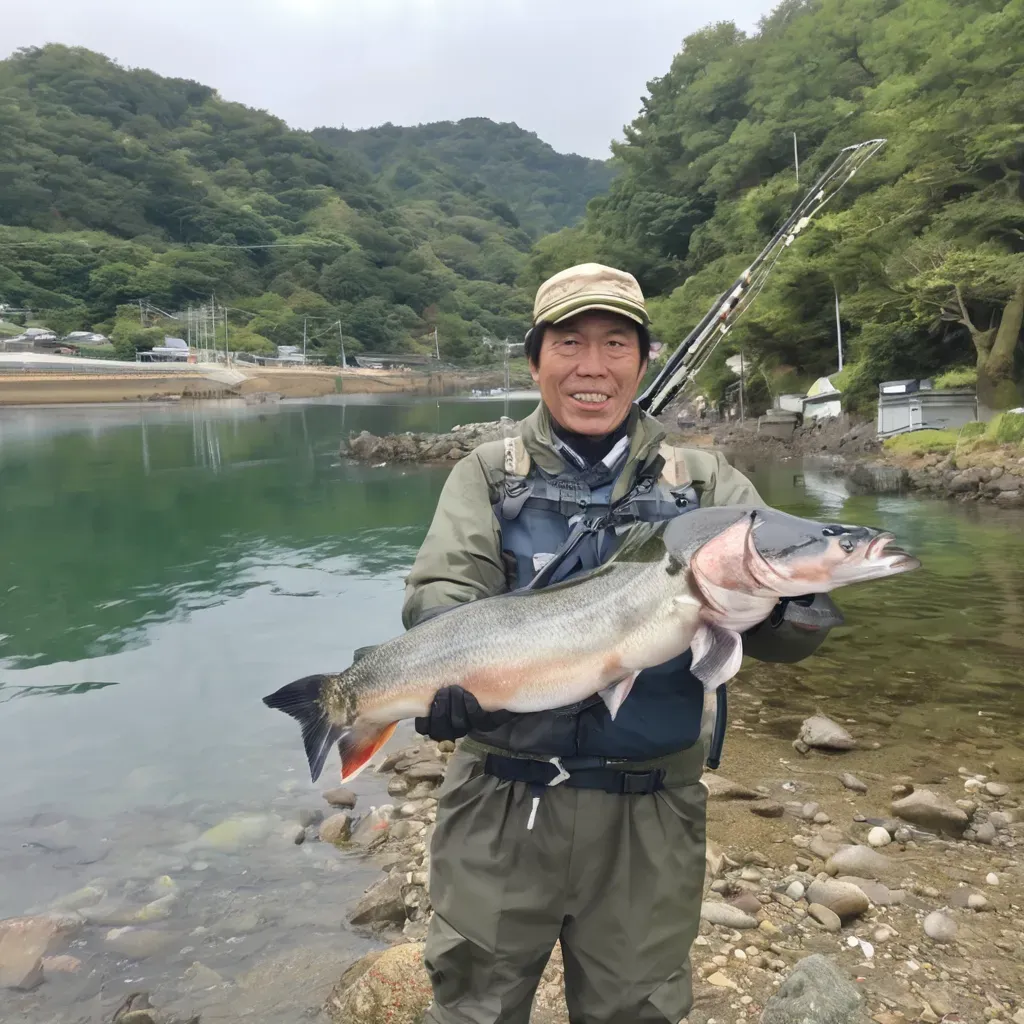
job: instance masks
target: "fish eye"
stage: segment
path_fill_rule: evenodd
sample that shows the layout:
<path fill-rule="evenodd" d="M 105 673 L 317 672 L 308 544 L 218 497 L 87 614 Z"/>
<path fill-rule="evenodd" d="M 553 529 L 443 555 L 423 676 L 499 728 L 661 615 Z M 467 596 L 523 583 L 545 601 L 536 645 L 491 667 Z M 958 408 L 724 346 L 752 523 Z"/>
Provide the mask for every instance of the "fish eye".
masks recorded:
<path fill-rule="evenodd" d="M 841 549 L 848 553 L 852 552 L 856 546 L 853 540 L 848 537 L 843 537 L 838 543 Z"/>

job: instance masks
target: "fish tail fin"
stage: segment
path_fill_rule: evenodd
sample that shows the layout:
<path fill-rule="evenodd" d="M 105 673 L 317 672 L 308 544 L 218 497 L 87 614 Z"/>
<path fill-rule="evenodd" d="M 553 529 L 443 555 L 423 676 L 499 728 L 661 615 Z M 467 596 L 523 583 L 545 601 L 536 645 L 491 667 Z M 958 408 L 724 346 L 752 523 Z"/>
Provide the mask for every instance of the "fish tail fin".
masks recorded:
<path fill-rule="evenodd" d="M 342 764 L 341 782 L 348 782 L 363 770 L 377 751 L 390 739 L 396 728 L 398 722 L 392 722 L 381 727 L 374 723 L 357 721 L 350 726 L 340 731 L 338 738 L 338 748 Z"/>
<path fill-rule="evenodd" d="M 312 781 L 317 782 L 331 747 L 346 731 L 344 726 L 339 726 L 332 722 L 324 707 L 323 690 L 330 678 L 324 675 L 311 675 L 288 684 L 262 700 L 266 706 L 282 711 L 299 721 Z"/>

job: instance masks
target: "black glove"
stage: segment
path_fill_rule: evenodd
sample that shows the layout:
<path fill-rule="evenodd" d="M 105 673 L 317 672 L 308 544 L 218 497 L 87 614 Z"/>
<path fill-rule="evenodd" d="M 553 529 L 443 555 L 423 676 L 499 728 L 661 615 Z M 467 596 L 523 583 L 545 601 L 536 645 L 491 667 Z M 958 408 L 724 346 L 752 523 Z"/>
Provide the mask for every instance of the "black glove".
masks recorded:
<path fill-rule="evenodd" d="M 436 741 L 452 741 L 466 735 L 471 731 L 487 732 L 496 729 L 516 716 L 514 712 L 504 711 L 484 712 L 475 697 L 469 692 L 458 686 L 450 686 L 438 690 L 434 697 L 428 716 L 415 718 L 414 723 L 415 731 Z"/>

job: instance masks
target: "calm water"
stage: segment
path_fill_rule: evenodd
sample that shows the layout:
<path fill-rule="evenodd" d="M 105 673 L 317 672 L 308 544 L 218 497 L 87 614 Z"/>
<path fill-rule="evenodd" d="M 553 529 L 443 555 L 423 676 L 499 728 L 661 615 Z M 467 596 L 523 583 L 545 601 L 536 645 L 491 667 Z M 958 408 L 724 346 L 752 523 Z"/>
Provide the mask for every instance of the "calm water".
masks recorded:
<path fill-rule="evenodd" d="M 167 927 L 179 941 L 168 952 L 133 967 L 103 948 L 104 929 L 90 929 L 72 951 L 87 962 L 83 974 L 48 983 L 18 1010 L 56 1021 L 56 1008 L 131 984 L 174 993 L 183 969 L 196 960 L 224 972 L 300 942 L 352 953 L 367 944 L 341 927 L 345 905 L 378 875 L 376 869 L 313 843 L 296 849 L 279 837 L 300 807 L 323 807 L 318 794 L 336 778 L 331 768 L 316 788 L 309 785 L 297 729 L 259 698 L 300 675 L 347 666 L 352 650 L 398 632 L 403 578 L 428 523 L 446 472 L 442 467 L 370 468 L 338 460 L 338 440 L 350 430 L 436 430 L 501 414 L 501 401 L 372 401 L 351 399 L 262 407 L 227 404 L 0 411 L 0 918 L 39 908 L 97 879 L 114 899 L 144 902 L 156 876 L 171 874 L 182 896 Z M 760 689 L 781 734 L 816 705 L 853 713 L 870 707 L 894 738 L 961 743 L 976 737 L 979 714 L 1014 745 L 1024 708 L 1019 685 L 1024 648 L 1024 516 L 914 499 L 851 497 L 830 471 L 789 463 L 748 468 L 767 501 L 787 510 L 890 527 L 927 565 L 920 573 L 840 595 L 849 624 L 834 633 L 823 655 L 800 666 L 746 671 L 744 685 Z M 259 815 L 271 839 L 238 853 L 191 848 L 199 832 L 240 811 Z M 365 775 L 356 781 L 362 808 L 385 800 L 380 780 Z"/>

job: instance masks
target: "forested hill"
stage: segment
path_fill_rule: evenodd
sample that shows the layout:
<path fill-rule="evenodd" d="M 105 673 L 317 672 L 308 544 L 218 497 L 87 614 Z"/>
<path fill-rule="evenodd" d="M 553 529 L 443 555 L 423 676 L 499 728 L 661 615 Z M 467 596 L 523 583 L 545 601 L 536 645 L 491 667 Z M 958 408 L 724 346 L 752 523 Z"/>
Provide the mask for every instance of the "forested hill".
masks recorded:
<path fill-rule="evenodd" d="M 1024 297 L 1024 2 L 1015 0 L 785 0 L 751 37 L 723 23 L 690 36 L 664 76 L 651 82 L 640 113 L 615 151 L 625 168 L 606 197 L 590 204 L 586 222 L 540 241 L 531 259 L 532 281 L 580 259 L 598 258 L 632 268 L 654 299 L 655 328 L 669 341 L 679 340 L 751 260 L 807 187 L 844 146 L 882 136 L 889 142 L 785 254 L 761 297 L 720 346 L 701 382 L 716 397 L 730 377 L 723 360 L 741 347 L 755 366 L 750 378 L 764 400 L 836 370 L 835 292 L 839 299 L 849 365 L 839 383 L 866 402 L 881 379 L 932 375 L 959 364 L 979 369 L 981 389 L 996 407 L 1021 404 L 1021 332 Z M 800 187 L 793 167 L 793 132 L 801 152 Z"/>
<path fill-rule="evenodd" d="M 126 306 L 142 297 L 168 311 L 217 298 L 233 307 L 235 344 L 256 349 L 300 340 L 304 317 L 323 327 L 338 320 L 351 343 L 394 351 L 433 346 L 433 328 L 439 329 L 442 354 L 457 360 L 482 356 L 481 337 L 521 334 L 530 303 L 515 285 L 532 241 L 508 206 L 478 183 L 445 179 L 414 202 L 397 203 L 391 185 L 378 181 L 362 155 L 321 143 L 268 114 L 224 101 L 208 86 L 123 67 L 89 50 L 54 45 L 19 52 L 0 65 L 0 304 L 31 307 L 40 319 L 59 331 L 95 327 L 113 332 L 123 354 L 151 344 L 163 330 L 143 331 Z M 338 332 L 331 329 L 320 343 L 330 353 Z"/>
<path fill-rule="evenodd" d="M 357 150 L 396 193 L 419 197 L 435 195 L 447 178 L 470 190 L 483 188 L 510 206 L 524 229 L 536 237 L 576 223 L 584 214 L 588 200 L 607 191 L 615 174 L 609 162 L 558 152 L 535 135 L 513 123 L 498 123 L 482 116 L 453 122 L 438 122 L 403 128 L 390 124 L 358 131 L 320 127 L 311 133 L 318 140 L 347 154 Z"/>

